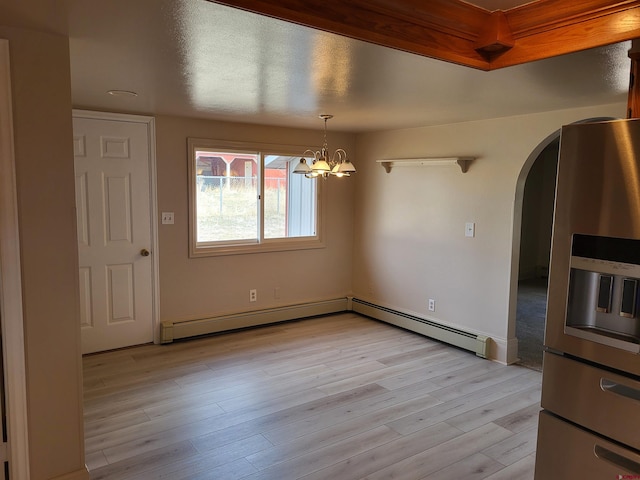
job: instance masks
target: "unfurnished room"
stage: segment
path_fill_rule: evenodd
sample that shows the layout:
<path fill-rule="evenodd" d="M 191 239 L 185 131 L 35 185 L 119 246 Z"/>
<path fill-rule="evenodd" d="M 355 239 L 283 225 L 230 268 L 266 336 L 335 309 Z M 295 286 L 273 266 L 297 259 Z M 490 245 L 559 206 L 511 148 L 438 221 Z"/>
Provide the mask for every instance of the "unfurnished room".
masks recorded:
<path fill-rule="evenodd" d="M 640 255 L 640 85 L 636 80 L 640 62 L 640 1 L 503 0 L 372 1 L 311 0 L 0 0 L 0 319 L 2 342 L 2 432 L 0 480 L 280 480 L 445 479 L 527 480 L 640 478 Z"/>

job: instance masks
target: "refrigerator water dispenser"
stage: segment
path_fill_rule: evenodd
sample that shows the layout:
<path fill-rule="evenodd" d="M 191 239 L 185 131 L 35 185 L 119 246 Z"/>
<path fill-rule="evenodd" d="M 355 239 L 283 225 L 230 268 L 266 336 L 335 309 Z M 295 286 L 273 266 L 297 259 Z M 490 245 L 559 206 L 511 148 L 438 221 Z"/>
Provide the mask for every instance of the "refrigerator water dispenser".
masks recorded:
<path fill-rule="evenodd" d="M 640 314 L 638 289 L 640 284 L 640 240 L 614 238 L 575 234 L 573 238 L 565 333 L 626 350 L 636 353 L 640 352 Z"/>

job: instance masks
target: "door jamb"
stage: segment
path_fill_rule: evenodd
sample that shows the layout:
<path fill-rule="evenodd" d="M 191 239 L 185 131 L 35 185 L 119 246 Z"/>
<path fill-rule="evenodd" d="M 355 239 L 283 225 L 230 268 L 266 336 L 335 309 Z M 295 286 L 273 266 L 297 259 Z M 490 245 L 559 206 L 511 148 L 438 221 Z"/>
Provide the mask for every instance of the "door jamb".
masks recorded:
<path fill-rule="evenodd" d="M 8 459 L 11 478 L 30 479 L 26 382 L 25 337 L 22 298 L 21 258 L 17 199 L 11 86 L 9 41 L 0 39 L 0 283 L 0 302 L 4 364 L 5 395 L 7 411 Z"/>

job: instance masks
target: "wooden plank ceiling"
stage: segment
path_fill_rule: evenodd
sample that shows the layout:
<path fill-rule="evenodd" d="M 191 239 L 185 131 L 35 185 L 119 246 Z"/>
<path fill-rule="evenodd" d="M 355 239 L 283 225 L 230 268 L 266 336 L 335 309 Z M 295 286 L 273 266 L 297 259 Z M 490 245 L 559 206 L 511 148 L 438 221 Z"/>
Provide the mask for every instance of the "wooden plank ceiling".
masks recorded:
<path fill-rule="evenodd" d="M 640 37 L 640 0 L 615 1 L 597 0 L 539 0 L 504 11 L 491 12 L 459 0 L 277 0 L 209 0 L 222 4 L 373 43 L 487 71 L 632 39 Z"/>

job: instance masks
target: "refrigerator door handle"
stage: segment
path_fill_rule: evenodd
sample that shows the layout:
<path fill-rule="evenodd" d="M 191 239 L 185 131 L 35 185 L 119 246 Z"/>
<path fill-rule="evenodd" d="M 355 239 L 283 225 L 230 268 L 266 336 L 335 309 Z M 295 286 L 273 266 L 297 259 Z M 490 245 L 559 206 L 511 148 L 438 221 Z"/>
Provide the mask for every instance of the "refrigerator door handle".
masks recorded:
<path fill-rule="evenodd" d="M 603 391 L 612 393 L 638 401 L 640 401 L 640 390 L 632 387 L 615 382 L 605 378 L 600 378 L 600 387 Z"/>
<path fill-rule="evenodd" d="M 594 452 L 595 456 L 625 470 L 626 471 L 633 474 L 640 474 L 640 463 L 608 449 L 596 444 L 594 447 Z"/>

